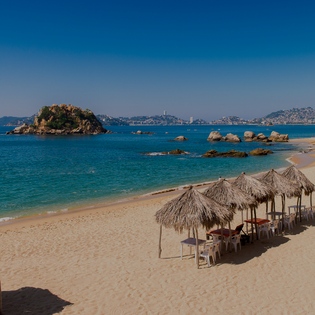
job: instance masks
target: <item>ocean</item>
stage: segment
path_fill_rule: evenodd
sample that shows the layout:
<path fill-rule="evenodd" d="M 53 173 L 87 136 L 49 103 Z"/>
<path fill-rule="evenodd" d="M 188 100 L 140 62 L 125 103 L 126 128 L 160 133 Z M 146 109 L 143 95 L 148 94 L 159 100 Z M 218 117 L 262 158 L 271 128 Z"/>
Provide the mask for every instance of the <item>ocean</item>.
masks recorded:
<path fill-rule="evenodd" d="M 118 200 L 169 188 L 215 180 L 220 177 L 225 178 L 237 176 L 242 172 L 250 174 L 290 165 L 286 159 L 302 148 L 296 144 L 280 143 L 265 144 L 256 142 L 229 143 L 223 142 L 212 143 L 207 141 L 208 134 L 215 129 L 223 134 L 232 133 L 242 137 L 245 131 L 249 130 L 269 136 L 272 130 L 288 134 L 291 139 L 315 136 L 315 126 L 294 125 L 264 126 L 191 126 L 111 126 L 106 128 L 114 132 L 110 134 L 85 136 L 45 136 L 23 135 L 5 135 L 6 131 L 13 129 L 12 127 L 0 127 L 0 165 L 1 170 L 0 221 L 31 215 L 69 210 Z M 270 149 L 275 153 L 267 156 L 240 158 L 203 158 L 202 154 L 211 149 L 221 152 L 233 149 L 247 152 L 259 147 Z M 160 155 L 161 152 L 179 148 L 190 153 L 182 156 Z M 181 135 L 189 139 L 184 142 L 174 142 L 174 138 Z M 132 134 L 138 130 L 153 134 Z"/>

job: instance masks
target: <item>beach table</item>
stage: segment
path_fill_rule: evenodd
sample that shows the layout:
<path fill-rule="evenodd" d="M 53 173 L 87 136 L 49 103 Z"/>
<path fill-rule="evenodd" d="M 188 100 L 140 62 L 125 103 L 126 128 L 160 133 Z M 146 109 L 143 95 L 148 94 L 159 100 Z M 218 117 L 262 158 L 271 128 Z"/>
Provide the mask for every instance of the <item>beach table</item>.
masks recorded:
<path fill-rule="evenodd" d="M 239 231 L 227 229 L 228 228 L 218 228 L 220 229 L 213 230 L 206 232 L 206 234 L 207 236 L 214 235 L 221 237 L 223 237 L 225 242 L 226 242 L 227 238 L 228 239 L 230 243 L 230 236 L 232 237 L 237 234 L 239 233 Z M 220 247 L 221 249 L 221 246 Z M 222 249 L 221 250 L 222 252 Z"/>
<path fill-rule="evenodd" d="M 269 219 L 257 218 L 252 218 L 254 219 L 248 219 L 243 221 L 247 223 L 254 224 L 255 226 L 255 231 L 257 239 L 258 239 L 258 230 L 257 226 L 270 222 L 270 220 Z"/>
<path fill-rule="evenodd" d="M 288 206 L 288 211 L 290 216 L 290 212 L 292 208 L 293 209 L 295 213 L 296 211 L 297 213 L 298 207 L 297 205 L 290 205 L 292 206 Z M 306 206 L 307 205 L 301 205 L 301 211 L 304 210 L 305 210 Z"/>
<path fill-rule="evenodd" d="M 238 231 L 234 230 L 228 230 L 230 229 L 224 228 L 219 228 L 219 229 L 206 232 L 207 235 L 215 234 L 216 235 L 221 236 L 221 235 L 225 237 L 229 237 L 230 235 L 230 231 L 232 236 L 238 233 Z"/>
<path fill-rule="evenodd" d="M 272 219 L 277 216 L 280 221 L 282 215 L 286 215 L 286 212 L 282 213 L 281 211 L 277 211 L 275 212 L 268 212 L 267 215 L 270 215 Z"/>
<path fill-rule="evenodd" d="M 180 250 L 181 260 L 183 256 L 183 245 L 187 245 L 191 249 L 192 247 L 195 248 L 195 262 L 196 260 L 197 253 L 196 242 L 196 238 L 188 238 L 180 242 Z M 198 246 L 202 245 L 204 246 L 206 242 L 206 240 L 198 239 Z"/>

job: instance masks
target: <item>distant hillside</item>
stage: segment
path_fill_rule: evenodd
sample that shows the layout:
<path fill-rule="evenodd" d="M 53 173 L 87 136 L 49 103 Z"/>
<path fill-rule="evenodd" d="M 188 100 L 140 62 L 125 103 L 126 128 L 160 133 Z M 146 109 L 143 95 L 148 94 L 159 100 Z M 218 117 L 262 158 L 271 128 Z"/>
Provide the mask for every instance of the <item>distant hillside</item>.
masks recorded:
<path fill-rule="evenodd" d="M 96 115 L 97 119 L 98 117 L 99 121 L 101 121 L 103 125 L 107 126 L 128 125 L 128 123 L 124 120 L 120 118 L 116 118 L 106 115 Z"/>
<path fill-rule="evenodd" d="M 198 125 L 216 124 L 229 125 L 260 124 L 265 124 L 269 125 L 274 124 L 315 124 L 315 111 L 311 106 L 306 108 L 295 108 L 288 110 L 281 110 L 273 112 L 261 118 L 257 118 L 246 120 L 236 116 L 223 117 L 220 119 L 209 122 L 202 119 L 196 119 L 191 122 L 171 115 L 138 116 L 130 117 L 119 117 L 117 118 L 106 115 L 96 115 L 97 119 L 105 126 L 124 125 L 191 125 L 189 124 Z M 32 117 L 11 117 L 7 116 L 0 118 L 0 125 L 15 126 L 25 123 L 29 124 L 33 122 L 34 118 L 34 114 Z"/>
<path fill-rule="evenodd" d="M 130 125 L 177 125 L 185 123 L 186 122 L 182 119 L 178 118 L 174 116 L 168 115 L 157 115 L 153 116 L 136 116 L 129 118 L 121 118 L 123 119 Z"/>
<path fill-rule="evenodd" d="M 25 123 L 30 124 L 33 122 L 35 115 L 34 115 L 30 117 L 18 117 L 8 116 L 4 116 L 0 118 L 0 126 L 17 126 L 21 125 Z"/>
<path fill-rule="evenodd" d="M 273 121 L 279 123 L 283 122 L 300 123 L 314 123 L 315 121 L 315 111 L 312 107 L 308 107 L 306 108 L 294 108 L 290 110 L 283 110 L 275 112 L 272 113 L 266 116 L 265 117 L 266 120 Z"/>
<path fill-rule="evenodd" d="M 280 110 L 269 114 L 261 118 L 257 118 L 250 120 L 245 120 L 236 116 L 231 116 L 222 118 L 211 122 L 211 124 L 227 124 L 231 125 L 248 124 L 269 124 L 267 125 L 274 124 L 315 124 L 315 111 L 311 106 L 306 108 L 295 108 L 288 110 Z"/>

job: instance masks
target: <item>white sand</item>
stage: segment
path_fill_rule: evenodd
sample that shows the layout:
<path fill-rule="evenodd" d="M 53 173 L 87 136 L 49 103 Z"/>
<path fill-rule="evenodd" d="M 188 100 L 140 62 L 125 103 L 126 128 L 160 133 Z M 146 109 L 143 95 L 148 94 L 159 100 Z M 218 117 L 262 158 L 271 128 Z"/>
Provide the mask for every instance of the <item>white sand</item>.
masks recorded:
<path fill-rule="evenodd" d="M 167 202 L 182 192 L 177 191 L 108 206 L 97 209 L 44 218 L 28 220 L 7 225 L 0 226 L 1 276 L 4 314 L 74 314 L 78 315 L 115 314 L 224 314 L 313 314 L 315 309 L 314 289 L 315 265 L 315 249 L 313 242 L 315 235 L 314 221 L 304 221 L 283 235 L 245 245 L 240 252 L 224 253 L 216 266 L 208 267 L 203 260 L 200 264 L 200 270 L 196 268 L 193 257 L 189 255 L 189 249 L 184 248 L 184 260 L 179 259 L 179 242 L 186 238 L 188 234 L 178 234 L 172 229 L 163 229 L 162 248 L 162 259 L 158 259 L 158 249 L 159 227 L 153 214 Z M 311 181 L 315 183 L 315 165 L 302 169 Z M 233 227 L 241 222 L 239 212 L 231 226 Z M 258 211 L 258 217 L 265 217 L 263 205 Z M 309 206 L 309 197 L 305 197 L 302 203 Z M 296 204 L 296 199 L 289 199 L 287 205 Z M 205 231 L 200 229 L 200 238 L 205 238 Z M 73 304 L 64 307 L 64 300 Z M 281 207 L 278 199 L 277 208 Z"/>

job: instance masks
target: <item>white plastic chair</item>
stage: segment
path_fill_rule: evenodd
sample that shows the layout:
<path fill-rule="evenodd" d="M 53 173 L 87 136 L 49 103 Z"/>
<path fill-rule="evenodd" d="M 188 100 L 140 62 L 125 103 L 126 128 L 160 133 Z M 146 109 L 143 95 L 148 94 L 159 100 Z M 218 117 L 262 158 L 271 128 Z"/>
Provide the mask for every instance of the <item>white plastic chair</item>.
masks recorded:
<path fill-rule="evenodd" d="M 284 225 L 285 229 L 286 227 L 290 230 L 292 229 L 294 224 L 295 224 L 295 221 L 296 213 L 291 213 L 290 215 L 286 215 L 284 218 Z"/>
<path fill-rule="evenodd" d="M 260 240 L 261 236 L 261 233 L 264 232 L 265 232 L 268 239 L 269 239 L 269 235 L 271 232 L 270 223 L 268 222 L 266 223 L 265 223 L 261 225 L 258 226 L 259 238 Z"/>
<path fill-rule="evenodd" d="M 213 234 L 212 235 L 213 244 L 219 243 L 219 249 L 221 250 L 222 243 L 221 238 L 219 235 Z"/>
<path fill-rule="evenodd" d="M 277 232 L 277 236 L 281 230 L 282 222 L 277 219 L 276 219 L 271 222 L 270 223 L 270 230 L 272 233 L 274 237 Z"/>
<path fill-rule="evenodd" d="M 221 248 L 221 242 L 220 240 L 218 241 L 213 243 L 213 250 L 215 258 L 216 259 L 217 259 L 217 255 L 218 255 L 220 259 L 221 257 L 221 252 L 220 254 Z"/>
<path fill-rule="evenodd" d="M 200 257 L 205 259 L 209 267 L 211 266 L 210 261 L 210 256 L 212 259 L 214 265 L 215 263 L 215 259 L 214 244 L 210 244 L 212 245 L 206 245 L 204 250 L 199 253 Z"/>
<path fill-rule="evenodd" d="M 309 209 L 307 208 L 308 209 L 304 209 L 302 212 L 301 210 L 302 218 L 307 220 L 307 221 L 311 218 Z"/>
<path fill-rule="evenodd" d="M 239 243 L 239 248 L 241 251 L 241 235 L 239 234 L 237 234 L 233 236 L 230 241 L 231 243 L 232 244 L 233 244 L 235 251 L 236 253 L 237 251 L 237 246 Z"/>
<path fill-rule="evenodd" d="M 307 207 L 308 213 L 309 218 L 313 220 L 314 218 L 314 212 L 312 208 L 313 207 L 309 207 L 308 209 Z"/>

